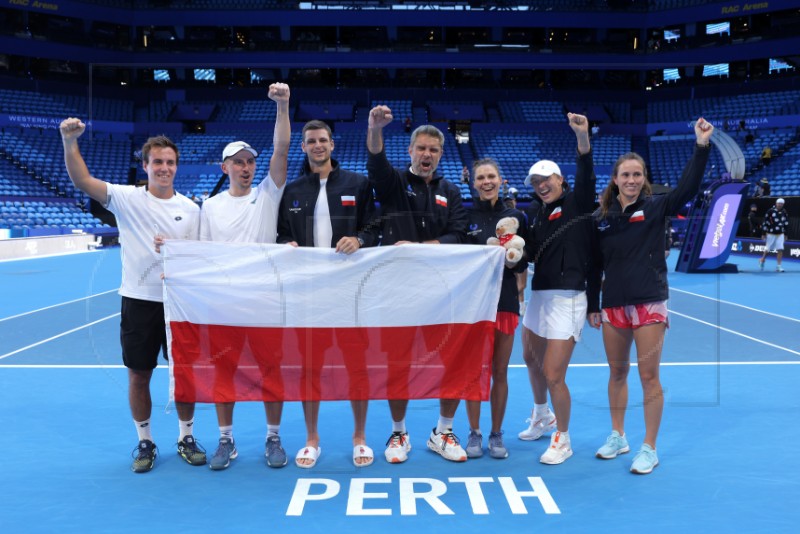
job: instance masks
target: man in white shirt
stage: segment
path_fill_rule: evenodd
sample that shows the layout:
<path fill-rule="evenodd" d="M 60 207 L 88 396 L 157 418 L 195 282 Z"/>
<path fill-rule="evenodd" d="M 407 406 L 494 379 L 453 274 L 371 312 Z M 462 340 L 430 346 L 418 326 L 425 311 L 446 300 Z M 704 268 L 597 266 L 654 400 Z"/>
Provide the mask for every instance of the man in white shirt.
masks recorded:
<path fill-rule="evenodd" d="M 257 151 L 244 141 L 231 142 L 222 152 L 222 172 L 229 176 L 230 186 L 228 190 L 206 200 L 201 211 L 200 239 L 210 241 L 276 243 L 278 209 L 287 178 L 288 154 L 291 137 L 289 114 L 290 87 L 282 82 L 270 85 L 268 96 L 278 105 L 273 138 L 273 153 L 270 160 L 269 173 L 256 188 L 252 187 L 256 166 Z M 224 352 L 235 357 L 221 358 L 218 362 L 215 394 L 230 398 L 216 404 L 220 435 L 219 445 L 209 464 L 212 470 L 224 470 L 238 455 L 232 430 L 233 422 L 234 399 L 231 395 L 233 391 L 233 378 L 242 347 L 231 347 Z M 282 467 L 287 464 L 287 458 L 279 436 L 283 402 L 264 402 L 267 421 L 265 456 L 270 467 Z"/>
<path fill-rule="evenodd" d="M 77 140 L 85 132 L 85 124 L 76 118 L 67 118 L 60 125 L 67 171 L 75 187 L 87 194 L 115 214 L 122 244 L 122 282 L 118 293 L 122 296 L 120 334 L 124 364 L 128 368 L 129 402 L 139 439 L 131 469 L 138 473 L 152 470 L 157 453 L 151 432 L 150 419 L 152 408 L 150 382 L 160 351 L 166 352 L 166 335 L 162 291 L 162 262 L 152 245 L 155 233 L 176 239 L 197 239 L 199 235 L 199 208 L 190 200 L 175 191 L 173 185 L 179 157 L 177 146 L 168 138 L 161 136 L 149 138 L 142 149 L 142 164 L 148 178 L 147 187 L 107 183 L 91 175 L 80 152 Z M 176 402 L 179 421 L 178 453 L 189 465 L 205 465 L 207 456 L 192 435 L 194 403 Z"/>

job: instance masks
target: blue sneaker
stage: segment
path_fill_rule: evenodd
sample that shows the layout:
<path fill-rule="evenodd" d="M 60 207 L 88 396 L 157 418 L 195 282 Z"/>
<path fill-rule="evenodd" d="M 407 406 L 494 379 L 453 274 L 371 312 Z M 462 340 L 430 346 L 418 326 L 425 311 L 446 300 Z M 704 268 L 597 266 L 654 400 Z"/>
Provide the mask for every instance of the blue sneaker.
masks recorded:
<path fill-rule="evenodd" d="M 478 458 L 483 455 L 482 442 L 482 434 L 478 433 L 470 429 L 466 451 L 468 458 Z"/>
<path fill-rule="evenodd" d="M 630 450 L 626 437 L 620 434 L 614 429 L 611 434 L 607 439 L 605 444 L 599 448 L 596 454 L 596 458 L 607 459 L 611 459 L 615 458 L 620 454 L 628 453 Z"/>
<path fill-rule="evenodd" d="M 489 454 L 492 458 L 499 459 L 504 459 L 508 457 L 508 452 L 504 445 L 502 435 L 503 437 L 503 431 L 498 432 L 491 432 L 489 437 L 488 446 Z"/>
<path fill-rule="evenodd" d="M 224 470 L 230 465 L 230 461 L 238 457 L 238 452 L 231 438 L 220 438 L 218 447 L 213 456 L 209 464 L 210 469 L 215 470 Z"/>
<path fill-rule="evenodd" d="M 656 452 L 651 446 L 645 443 L 641 448 L 634 458 L 630 470 L 631 472 L 637 474 L 650 474 L 653 470 L 659 463 Z"/>
<path fill-rule="evenodd" d="M 279 468 L 287 465 L 288 461 L 284 448 L 282 446 L 280 437 L 278 435 L 274 435 L 267 438 L 265 446 L 265 455 L 268 467 Z"/>
<path fill-rule="evenodd" d="M 179 441 L 177 445 L 177 452 L 189 465 L 197 466 L 206 464 L 206 450 L 194 439 L 192 435 L 188 435 L 184 437 L 184 439 Z"/>

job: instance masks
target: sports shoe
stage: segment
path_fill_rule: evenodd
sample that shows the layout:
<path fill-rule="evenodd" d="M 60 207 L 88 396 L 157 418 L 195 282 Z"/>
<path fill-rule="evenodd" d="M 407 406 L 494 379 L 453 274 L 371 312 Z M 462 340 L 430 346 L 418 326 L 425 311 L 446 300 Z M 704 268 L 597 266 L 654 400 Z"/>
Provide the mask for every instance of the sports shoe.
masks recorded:
<path fill-rule="evenodd" d="M 386 460 L 390 463 L 401 463 L 406 461 L 408 453 L 411 449 L 411 445 L 407 432 L 393 432 L 388 440 L 386 444 L 385 455 Z"/>
<path fill-rule="evenodd" d="M 134 460 L 131 465 L 131 470 L 136 473 L 143 473 L 152 470 L 157 454 L 157 448 L 153 442 L 149 440 L 141 440 L 136 448 L 132 451 L 131 455 Z"/>
<path fill-rule="evenodd" d="M 188 435 L 177 443 L 177 452 L 189 465 L 197 466 L 206 464 L 206 450 L 194 439 L 192 435 Z"/>
<path fill-rule="evenodd" d="M 649 474 L 659 463 L 656 452 L 651 446 L 645 443 L 641 448 L 634 458 L 630 470 L 632 473 L 641 474 Z"/>
<path fill-rule="evenodd" d="M 605 444 L 598 449 L 596 453 L 596 458 L 607 459 L 612 459 L 617 457 L 617 455 L 626 453 L 630 451 L 629 445 L 625 436 L 620 434 L 614 429 L 611 434 L 607 439 Z"/>
<path fill-rule="evenodd" d="M 434 427 L 427 443 L 429 449 L 439 454 L 445 459 L 456 462 L 463 462 L 467 460 L 467 454 L 461 446 L 458 439 L 452 431 L 437 433 Z"/>
<path fill-rule="evenodd" d="M 493 458 L 498 459 L 504 459 L 508 457 L 508 452 L 503 443 L 503 431 L 498 432 L 491 432 L 489 437 L 488 444 L 489 455 Z"/>
<path fill-rule="evenodd" d="M 279 468 L 287 465 L 288 461 L 285 451 L 282 446 L 280 436 L 274 435 L 267 438 L 265 445 L 265 455 L 268 467 Z"/>
<path fill-rule="evenodd" d="M 483 456 L 482 441 L 482 434 L 478 433 L 473 430 L 470 430 L 466 449 L 466 453 L 469 458 L 478 458 Z"/>
<path fill-rule="evenodd" d="M 780 264 L 776 268 L 776 272 L 785 272 L 785 271 Z"/>
<path fill-rule="evenodd" d="M 224 470 L 230 465 L 230 461 L 238 457 L 238 452 L 231 438 L 220 438 L 218 447 L 209 463 L 210 470 Z"/>
<path fill-rule="evenodd" d="M 759 259 L 759 263 L 760 269 L 761 270 L 763 271 L 765 267 L 765 260 L 763 259 Z"/>
<path fill-rule="evenodd" d="M 571 448 L 571 444 L 569 438 L 565 438 L 560 432 L 557 431 L 552 434 L 550 445 L 546 451 L 540 456 L 540 462 L 544 464 L 555 465 L 563 463 L 567 459 L 572 456 L 573 452 Z"/>
<path fill-rule="evenodd" d="M 540 439 L 543 435 L 556 429 L 557 425 L 556 417 L 548 407 L 546 412 L 538 416 L 537 417 L 533 411 L 531 418 L 525 420 L 530 424 L 528 428 L 519 433 L 518 437 L 522 440 L 529 441 Z"/>

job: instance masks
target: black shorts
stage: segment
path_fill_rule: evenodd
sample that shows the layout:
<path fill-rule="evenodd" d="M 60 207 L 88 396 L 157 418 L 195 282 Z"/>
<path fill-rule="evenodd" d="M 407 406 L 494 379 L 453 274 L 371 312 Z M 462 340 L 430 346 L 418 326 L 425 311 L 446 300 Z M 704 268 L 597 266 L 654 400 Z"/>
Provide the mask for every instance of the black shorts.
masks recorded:
<path fill-rule="evenodd" d="M 123 362 L 126 367 L 136 370 L 152 370 L 157 366 L 159 352 L 162 351 L 166 359 L 167 356 L 166 330 L 163 303 L 136 299 L 123 296 L 121 303 L 120 339 L 122 348 Z"/>

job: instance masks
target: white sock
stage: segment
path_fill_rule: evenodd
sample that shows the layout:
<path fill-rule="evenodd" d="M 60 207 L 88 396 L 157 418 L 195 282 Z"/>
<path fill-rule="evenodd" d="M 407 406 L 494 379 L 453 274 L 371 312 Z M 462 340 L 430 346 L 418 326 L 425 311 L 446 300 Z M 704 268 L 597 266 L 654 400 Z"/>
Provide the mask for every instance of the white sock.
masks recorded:
<path fill-rule="evenodd" d="M 452 432 L 452 427 L 454 418 L 450 418 L 444 417 L 440 415 L 437 425 L 436 431 L 437 433 Z"/>
<path fill-rule="evenodd" d="M 543 415 L 549 412 L 550 410 L 547 403 L 541 404 L 536 404 L 535 402 L 534 407 L 534 416 L 537 417 L 535 416 Z"/>
<path fill-rule="evenodd" d="M 477 428 L 472 428 L 471 430 L 477 434 L 482 436 L 482 433 L 479 427 Z"/>
<path fill-rule="evenodd" d="M 562 443 L 566 443 L 569 444 L 570 442 L 570 437 L 568 431 L 562 431 L 564 432 L 559 432 Z"/>
<path fill-rule="evenodd" d="M 219 427 L 220 433 L 220 438 L 227 438 L 231 440 L 233 443 L 232 427 L 233 429 L 232 425 L 227 425 L 229 426 L 221 426 Z"/>
<path fill-rule="evenodd" d="M 405 418 L 401 419 L 403 420 L 397 421 L 393 421 L 392 424 L 392 431 L 395 432 L 406 433 L 406 429 Z"/>
<path fill-rule="evenodd" d="M 267 427 L 267 439 L 273 436 L 277 436 L 279 435 L 279 431 L 280 425 L 274 425 L 268 424 Z"/>
<path fill-rule="evenodd" d="M 183 421 L 179 420 L 179 433 L 180 431 L 179 440 L 182 441 L 187 435 L 192 435 L 193 423 L 193 418 L 187 421 Z"/>
<path fill-rule="evenodd" d="M 149 418 L 143 421 L 134 421 L 136 428 L 139 441 L 146 440 L 153 441 L 152 436 L 150 424 L 150 420 Z"/>

